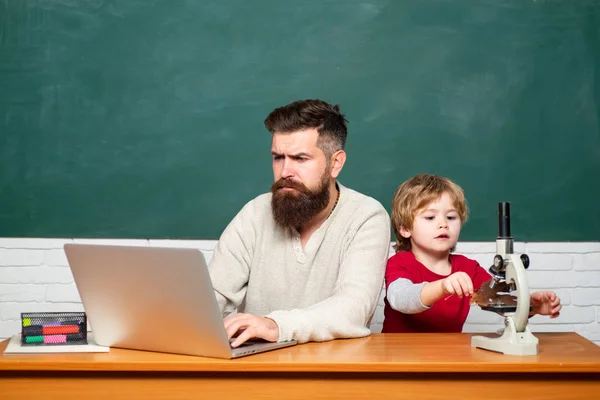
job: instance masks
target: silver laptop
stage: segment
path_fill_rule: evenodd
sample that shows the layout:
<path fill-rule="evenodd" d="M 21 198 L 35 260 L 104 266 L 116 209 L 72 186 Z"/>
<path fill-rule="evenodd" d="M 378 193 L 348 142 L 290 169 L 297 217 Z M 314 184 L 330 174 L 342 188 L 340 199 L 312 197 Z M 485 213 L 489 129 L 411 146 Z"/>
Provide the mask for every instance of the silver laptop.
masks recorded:
<path fill-rule="evenodd" d="M 230 345 L 214 293 L 205 259 L 201 251 L 194 249 L 74 244 L 65 244 L 64 249 L 97 344 L 105 346 L 222 358 L 234 358 L 294 345 L 296 341 L 274 343 L 264 342 L 251 342 L 234 349 Z"/>

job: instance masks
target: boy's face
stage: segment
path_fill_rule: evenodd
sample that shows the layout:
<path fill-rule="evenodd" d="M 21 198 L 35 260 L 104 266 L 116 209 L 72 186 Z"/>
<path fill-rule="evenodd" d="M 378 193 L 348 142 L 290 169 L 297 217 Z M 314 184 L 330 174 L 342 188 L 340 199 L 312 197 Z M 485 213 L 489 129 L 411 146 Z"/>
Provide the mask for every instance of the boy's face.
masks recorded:
<path fill-rule="evenodd" d="M 400 232 L 402 236 L 411 240 L 411 246 L 413 253 L 424 252 L 431 255 L 447 256 L 456 244 L 458 240 L 461 228 L 461 221 L 458 213 L 449 195 L 445 192 L 440 198 L 429 204 L 423 209 L 418 211 L 413 223 L 412 229 L 401 228 Z"/>

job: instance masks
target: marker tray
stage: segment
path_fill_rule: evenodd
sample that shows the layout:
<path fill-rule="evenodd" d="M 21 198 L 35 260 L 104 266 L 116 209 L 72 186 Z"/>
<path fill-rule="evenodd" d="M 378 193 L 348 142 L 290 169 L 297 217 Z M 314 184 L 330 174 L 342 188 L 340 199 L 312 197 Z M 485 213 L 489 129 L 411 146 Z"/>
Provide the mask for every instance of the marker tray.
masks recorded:
<path fill-rule="evenodd" d="M 87 320 L 85 312 L 38 312 L 34 313 L 21 313 L 21 346 L 70 345 L 87 344 Z"/>

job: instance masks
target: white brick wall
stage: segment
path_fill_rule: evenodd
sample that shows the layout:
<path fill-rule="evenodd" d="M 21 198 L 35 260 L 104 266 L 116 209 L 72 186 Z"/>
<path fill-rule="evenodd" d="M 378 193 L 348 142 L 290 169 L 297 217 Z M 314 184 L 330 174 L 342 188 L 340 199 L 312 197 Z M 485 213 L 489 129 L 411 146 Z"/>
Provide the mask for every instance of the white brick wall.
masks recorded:
<path fill-rule="evenodd" d="M 20 313 L 36 311 L 83 311 L 82 305 L 62 247 L 66 243 L 90 243 L 177 247 L 191 247 L 201 249 L 209 262 L 217 241 L 205 240 L 178 240 L 42 239 L 0 238 L 0 339 L 5 339 L 20 331 Z M 600 345 L 600 242 L 578 243 L 520 243 L 515 243 L 515 252 L 529 254 L 531 265 L 528 271 L 529 283 L 532 290 L 555 290 L 562 300 L 563 310 L 559 318 L 552 320 L 546 317 L 536 316 L 529 321 L 533 332 L 576 332 Z M 485 311 L 473 306 L 465 326 L 465 332 L 493 332 L 503 327 L 503 318 L 495 314 Z M 457 252 L 477 260 L 486 268 L 491 264 L 495 250 L 495 242 L 459 243 Z M 383 320 L 383 292 L 371 326 L 372 332 L 380 332 Z M 394 252 L 390 246 L 390 256 Z"/>

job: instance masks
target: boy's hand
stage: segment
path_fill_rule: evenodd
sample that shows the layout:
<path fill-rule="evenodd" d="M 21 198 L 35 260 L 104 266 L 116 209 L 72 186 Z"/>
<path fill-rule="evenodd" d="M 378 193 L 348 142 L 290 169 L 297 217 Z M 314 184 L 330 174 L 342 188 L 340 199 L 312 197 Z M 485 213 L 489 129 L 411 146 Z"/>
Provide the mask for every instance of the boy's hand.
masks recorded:
<path fill-rule="evenodd" d="M 560 298 L 552 291 L 543 291 L 541 292 L 536 292 L 531 294 L 530 299 L 530 303 L 533 308 L 533 313 L 543 315 L 549 315 L 551 319 L 559 316 L 562 306 L 560 302 Z"/>
<path fill-rule="evenodd" d="M 469 296 L 473 294 L 473 284 L 471 278 L 464 272 L 457 272 L 450 275 L 442 280 L 442 287 L 445 294 L 456 294 L 458 297 Z"/>

